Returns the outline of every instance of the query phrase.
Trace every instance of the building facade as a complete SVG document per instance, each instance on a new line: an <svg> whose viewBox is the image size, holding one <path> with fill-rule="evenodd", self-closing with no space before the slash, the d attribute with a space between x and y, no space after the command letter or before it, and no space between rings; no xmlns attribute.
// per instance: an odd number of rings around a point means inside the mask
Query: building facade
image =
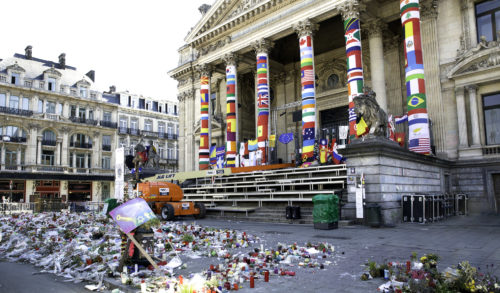
<svg viewBox="0 0 500 293"><path fill-rule="evenodd" d="M121 144L122 135L119 131L119 120L124 115L132 116L143 124L145 120L157 123L174 124L177 119L176 102L162 102L163 107L170 109L170 112L156 110L152 108L137 110L120 103L119 94L98 91L94 85L95 72L91 70L85 74L66 64L66 54L60 54L58 63L34 57L32 53L32 46L25 48L25 54L16 54L12 57L0 60L0 129L1 133L0 174L0 196L16 202L29 202L41 198L73 202L92 201L101 201L114 195L114 171L115 159L114 151L117 147L124 146L130 150L130 144L125 145ZM138 124L135 129L134 136L148 138L156 133L151 125ZM174 149L176 138L172 129L172 135L163 135L162 138L153 139L153 143ZM169 162L164 154L163 167L168 171L176 168L176 160L174 156ZM149 99L151 103L162 104L158 101ZM143 129L150 129L146 136Z"/></svg>
<svg viewBox="0 0 500 293"><path fill-rule="evenodd" d="M179 145L180 157L179 167L181 171L197 170L204 165L202 157L207 144L227 145L234 137L229 129L234 128L238 142L271 134L298 133L305 131L304 124L310 125L317 138L328 134L338 138L339 125L349 126L349 110L353 93L364 91L354 81L353 72L359 75L363 85L376 91L378 104L390 115L401 116L408 112L407 89L405 71L405 38L410 37L402 28L400 1L388 0L345 1L317 0L217 0L213 5L200 7L201 19L187 34L184 45L179 50L179 66L168 73L178 81L180 117ZM448 167L439 178L437 187L440 192L464 192L470 194L471 211L483 212L500 210L500 131L500 0L420 0L419 7L421 44L425 71L425 91L433 155L446 161ZM289 163L295 151L293 144L278 144L276 158ZM310 137L303 137L301 141L303 153L308 151ZM397 132L404 132L408 138L408 124L396 125ZM309 110L304 111L304 101L311 97L314 102ZM358 54L353 54L352 40L359 41ZM351 34L347 28L357 23L359 30ZM268 100L261 100L263 89L268 91ZM295 119L293 114L298 111L302 112L301 118ZM312 76L300 74L311 70ZM260 118L267 111L267 118Z"/></svg>

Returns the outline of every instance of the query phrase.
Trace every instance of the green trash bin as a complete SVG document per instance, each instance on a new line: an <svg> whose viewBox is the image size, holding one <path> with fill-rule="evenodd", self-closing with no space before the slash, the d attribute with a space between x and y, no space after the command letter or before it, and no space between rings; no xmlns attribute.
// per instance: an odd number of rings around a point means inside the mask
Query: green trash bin
<svg viewBox="0 0 500 293"><path fill-rule="evenodd" d="M102 213L108 216L109 216L109 212L111 211L118 206L117 199L111 198L107 199L106 198Z"/></svg>
<svg viewBox="0 0 500 293"><path fill-rule="evenodd" d="M320 229L325 230L334 229L338 228L338 224L339 216L338 211L339 199L337 195L331 194L320 194L313 197L312 199L314 207L313 208L313 221L315 229Z"/></svg>

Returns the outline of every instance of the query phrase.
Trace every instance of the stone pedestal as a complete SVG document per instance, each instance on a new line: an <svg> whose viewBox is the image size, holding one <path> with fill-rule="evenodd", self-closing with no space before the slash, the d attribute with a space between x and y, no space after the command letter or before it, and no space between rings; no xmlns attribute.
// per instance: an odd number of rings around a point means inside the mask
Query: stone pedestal
<svg viewBox="0 0 500 293"><path fill-rule="evenodd" d="M438 158L414 153L400 147L397 143L385 138L369 137L355 140L344 149L338 151L347 159L347 166L348 176L365 176L365 203L376 203L381 206L382 222L383 226L394 226L402 220L401 197L404 194L433 193L441 193L444 189L444 173L449 167L449 162ZM355 195L355 181L348 180L347 190L348 202L342 209L342 217L345 219L356 220Z"/></svg>

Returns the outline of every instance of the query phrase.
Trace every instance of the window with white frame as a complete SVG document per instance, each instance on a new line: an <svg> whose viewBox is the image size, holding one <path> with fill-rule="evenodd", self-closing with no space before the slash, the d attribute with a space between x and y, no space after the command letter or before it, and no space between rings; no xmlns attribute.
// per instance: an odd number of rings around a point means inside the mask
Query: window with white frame
<svg viewBox="0 0 500 293"><path fill-rule="evenodd" d="M87 98L87 94L88 90L86 87L80 87L80 97L85 98Z"/></svg>
<svg viewBox="0 0 500 293"><path fill-rule="evenodd" d="M131 119L130 128L133 129L137 129L138 127L138 120L136 119Z"/></svg>
<svg viewBox="0 0 500 293"><path fill-rule="evenodd" d="M50 150L42 150L42 165L54 165L55 160L53 159L55 158L54 151Z"/></svg>
<svg viewBox="0 0 500 293"><path fill-rule="evenodd" d="M0 93L0 107L5 107L6 105L6 94L2 93Z"/></svg>
<svg viewBox="0 0 500 293"><path fill-rule="evenodd" d="M103 147L108 146L110 147L111 145L111 136L109 135L103 135L102 138L102 143Z"/></svg>
<svg viewBox="0 0 500 293"><path fill-rule="evenodd" d="M146 104L146 110L152 110L152 101L147 101Z"/></svg>
<svg viewBox="0 0 500 293"><path fill-rule="evenodd" d="M11 108L18 109L19 107L19 98L20 97L16 96L11 95L9 101L9 107Z"/></svg>
<svg viewBox="0 0 500 293"><path fill-rule="evenodd" d="M56 89L56 80L53 78L48 78L48 90L51 91L55 91Z"/></svg>
<svg viewBox="0 0 500 293"><path fill-rule="evenodd" d="M111 122L112 113L110 112L103 112L103 121Z"/></svg>
<svg viewBox="0 0 500 293"><path fill-rule="evenodd" d="M45 110L46 113L55 114L56 112L56 103L51 101L46 101L46 105Z"/></svg>
<svg viewBox="0 0 500 293"><path fill-rule="evenodd" d="M165 123L163 122L158 122L158 131L160 134L164 134L165 132Z"/></svg>
<svg viewBox="0 0 500 293"><path fill-rule="evenodd" d="M11 76L11 84L18 85L19 85L20 81L20 74L18 73L12 73Z"/></svg>
<svg viewBox="0 0 500 293"><path fill-rule="evenodd" d="M22 98L21 109L24 110L29 110L29 98L25 97Z"/></svg>
<svg viewBox="0 0 500 293"><path fill-rule="evenodd" d="M150 120L145 120L144 129L144 130L148 131L152 131L152 121Z"/></svg>
<svg viewBox="0 0 500 293"><path fill-rule="evenodd" d="M107 156L103 156L102 159L102 169L111 169L111 157Z"/></svg>
<svg viewBox="0 0 500 293"><path fill-rule="evenodd" d="M172 130L173 130L171 125L168 125L168 129L167 132L170 137L172 134Z"/></svg>
<svg viewBox="0 0 500 293"><path fill-rule="evenodd" d="M126 128L128 127L127 118L123 117L121 117L120 120L120 127L122 128Z"/></svg>
<svg viewBox="0 0 500 293"><path fill-rule="evenodd" d="M43 109L44 101L42 100L38 100L38 111L39 113L43 113Z"/></svg>
<svg viewBox="0 0 500 293"><path fill-rule="evenodd" d="M71 117L76 117L77 115L77 107L75 105L71 105L70 114Z"/></svg>
<svg viewBox="0 0 500 293"><path fill-rule="evenodd" d="M62 115L63 105L61 103L57 103L56 108L56 114L61 115Z"/></svg>

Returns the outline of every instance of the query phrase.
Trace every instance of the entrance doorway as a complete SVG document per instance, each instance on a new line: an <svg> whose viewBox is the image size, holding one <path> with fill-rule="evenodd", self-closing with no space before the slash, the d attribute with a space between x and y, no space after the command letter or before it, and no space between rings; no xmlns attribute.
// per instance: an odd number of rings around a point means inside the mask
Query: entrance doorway
<svg viewBox="0 0 500 293"><path fill-rule="evenodd" d="M500 214L500 174L493 174L492 176L493 182L494 192L496 203L496 210L497 214Z"/></svg>
<svg viewBox="0 0 500 293"><path fill-rule="evenodd" d="M340 127L348 127L348 106L343 106L335 108L324 110L320 112L320 122L321 120L320 137L325 138L328 136L330 139L335 138L339 146L345 145L347 143L347 139L343 139L348 137L348 134L341 134Z"/></svg>

